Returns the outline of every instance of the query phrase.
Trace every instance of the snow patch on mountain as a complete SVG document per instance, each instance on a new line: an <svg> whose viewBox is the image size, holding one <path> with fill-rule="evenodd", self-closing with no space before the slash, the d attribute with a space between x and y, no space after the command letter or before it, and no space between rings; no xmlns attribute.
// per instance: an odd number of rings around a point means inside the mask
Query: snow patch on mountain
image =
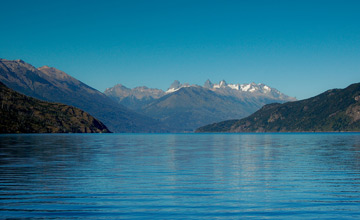
<svg viewBox="0 0 360 220"><path fill-rule="evenodd" d="M182 88L186 87L197 86L195 85L191 85L188 83L181 84L178 80L175 80L165 92L166 94L175 92Z"/></svg>
<svg viewBox="0 0 360 220"><path fill-rule="evenodd" d="M256 92L265 94L268 93L274 92L275 93L279 93L280 95L280 92L266 85L261 83L257 84L256 83L240 84L229 84L224 80L220 81L218 84L214 83L213 83L209 80L207 80L204 84L203 88L206 88L214 91L221 90L235 90L240 92L251 93L256 93ZM189 85L188 83L182 84L177 80L176 79L165 93L167 93L166 94L178 91L180 89L186 87L197 86L199 85Z"/></svg>
<svg viewBox="0 0 360 220"><path fill-rule="evenodd" d="M218 83L213 83L209 80L207 80L202 87L210 90L222 95L236 97L242 99L248 99L245 97L252 97L272 99L282 101L295 101L296 99L288 96L282 93L276 89L261 83L256 84L255 82L249 83L239 84L227 83L224 79ZM120 102L121 104L122 100L131 98L133 102L136 98L140 101L145 100L147 103L153 99L157 99L165 95L173 93L183 88L190 87L200 87L202 86L196 85L191 85L188 83L181 84L178 80L175 80L166 91L159 89L153 89L143 86L130 89L120 84L114 86L114 87L106 89L105 94Z"/></svg>

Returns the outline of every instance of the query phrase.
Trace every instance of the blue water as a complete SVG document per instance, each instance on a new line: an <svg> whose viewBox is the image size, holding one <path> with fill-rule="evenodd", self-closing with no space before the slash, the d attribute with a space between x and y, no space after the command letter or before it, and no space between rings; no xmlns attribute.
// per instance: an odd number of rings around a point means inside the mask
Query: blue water
<svg viewBox="0 0 360 220"><path fill-rule="evenodd" d="M51 135L0 135L0 219L8 219L200 219L360 219L360 134L353 133L337 134L143 134Z"/></svg>

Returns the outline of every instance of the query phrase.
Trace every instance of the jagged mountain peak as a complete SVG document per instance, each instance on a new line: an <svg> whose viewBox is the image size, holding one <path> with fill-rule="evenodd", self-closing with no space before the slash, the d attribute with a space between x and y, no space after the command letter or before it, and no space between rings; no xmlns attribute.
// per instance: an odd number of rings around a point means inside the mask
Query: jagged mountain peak
<svg viewBox="0 0 360 220"><path fill-rule="evenodd" d="M254 83L256 82L248 83L242 83L244 84L236 83L238 84L227 83L224 79L217 84L213 84L209 87L210 84L206 82L204 88L206 88L223 93L229 93L248 94L258 95L262 94L275 97L282 97L291 100L295 100L295 98L292 98L287 96L276 89L262 83Z"/></svg>
<svg viewBox="0 0 360 220"><path fill-rule="evenodd" d="M226 81L225 80L221 80L223 81L220 81L219 85L221 86L219 87L226 87L227 85Z"/></svg>
<svg viewBox="0 0 360 220"><path fill-rule="evenodd" d="M205 80L207 81L205 82L203 87L206 88L212 88L213 87L213 83L208 79L209 80Z"/></svg>
<svg viewBox="0 0 360 220"><path fill-rule="evenodd" d="M295 101L296 99L288 96L282 93L276 89L262 83L257 83L253 82L240 84L240 83L235 84L231 83L228 83L224 80L222 80L218 83L212 83L208 78L202 87L220 93L224 95L232 95L241 96L245 95L258 96L266 96L271 97L278 98L285 101ZM175 92L185 87L200 87L197 85L191 85L187 83L182 84L176 79L174 82L165 93L167 94Z"/></svg>
<svg viewBox="0 0 360 220"><path fill-rule="evenodd" d="M193 86L195 85L191 85L188 83L181 84L180 81L176 80L170 85L170 86L166 92L164 93L170 93L175 92L184 87L188 87Z"/></svg>
<svg viewBox="0 0 360 220"><path fill-rule="evenodd" d="M112 96L117 100L121 100L125 97L132 95L139 98L145 97L160 98L161 96L175 92L182 88L191 87L200 87L214 91L223 95L228 95L240 97L247 96L264 96L278 99L282 101L295 101L296 99L288 96L282 93L276 89L262 83L254 83L256 82L248 83L238 84L228 83L224 80L222 80L218 83L212 83L209 79L205 81L203 86L194 85L196 84L191 85L188 83L181 84L179 80L175 80L165 92L160 89L150 89L144 86L131 89L129 89L122 85L118 84L111 88L106 89L105 92L108 96ZM115 92L115 90L120 90L122 91Z"/></svg>
<svg viewBox="0 0 360 220"><path fill-rule="evenodd" d="M175 80L174 81L170 86L166 92L172 92L176 91L183 86L182 85L180 82L181 81Z"/></svg>
<svg viewBox="0 0 360 220"><path fill-rule="evenodd" d="M266 104L277 102L281 103L295 100L264 84L249 83L247 84L231 84L223 80L216 84L207 79L203 86L195 85L191 85L187 83L182 84L179 80L175 80L166 92L159 90L158 96L153 96L155 90L147 89L139 89L144 87L139 87L129 90L128 95L124 92L116 94L112 94L107 90L105 94L127 107L145 114L160 121L176 132L192 131L199 125L204 125L210 122L220 121L223 119L229 119L245 117L256 111L261 107Z"/></svg>
<svg viewBox="0 0 360 220"><path fill-rule="evenodd" d="M32 71L35 71L36 69L35 67L28 63L27 63L20 59L14 60L0 59L0 68L5 68L12 71L18 71L22 68L24 68L28 69Z"/></svg>
<svg viewBox="0 0 360 220"><path fill-rule="evenodd" d="M225 88L229 86L228 85L225 80L221 80L218 84L213 84L213 85L211 89Z"/></svg>
<svg viewBox="0 0 360 220"><path fill-rule="evenodd" d="M180 87L181 85L180 81L178 80L174 80L174 82L170 85L169 89L176 89Z"/></svg>

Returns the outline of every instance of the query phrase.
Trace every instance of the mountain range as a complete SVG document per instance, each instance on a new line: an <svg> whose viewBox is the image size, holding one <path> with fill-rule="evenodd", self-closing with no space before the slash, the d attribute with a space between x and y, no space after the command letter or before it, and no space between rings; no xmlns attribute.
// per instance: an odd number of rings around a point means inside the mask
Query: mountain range
<svg viewBox="0 0 360 220"><path fill-rule="evenodd" d="M208 80L202 86L186 84L182 84L176 79L166 91L144 87L138 87L131 89L119 84L105 90L104 94L121 104L145 115L156 119L161 122L173 132L192 132L198 127L210 123L217 122L228 119L241 118L249 115L263 106L263 105L275 102L281 102L294 101L295 99L284 94L275 89L263 84L257 84L253 83L247 84L227 84L224 80L215 85Z"/></svg>
<svg viewBox="0 0 360 220"><path fill-rule="evenodd" d="M64 72L51 67L45 66L37 68L21 60L12 60L0 59L0 81L10 88L21 93L41 100L62 103L77 107L89 113L101 121L113 132L161 132L168 131L158 121L135 112L115 102L104 94L72 77Z"/></svg>
<svg viewBox="0 0 360 220"><path fill-rule="evenodd" d="M279 104L272 104L266 105L256 112L248 117L238 120L230 120L217 123L211 124L198 128L195 132L309 132L354 131L360 131L360 83L356 83L351 85L344 89L331 89L317 96L304 100Z"/></svg>
<svg viewBox="0 0 360 220"><path fill-rule="evenodd" d="M59 103L52 103L43 101L30 97L26 96L6 87L3 83L0 82L0 133L108 133L109 131L105 125L87 113L77 108Z"/></svg>
<svg viewBox="0 0 360 220"><path fill-rule="evenodd" d="M61 103L82 109L101 121L113 132L141 132L145 133L156 132L192 132L197 128L207 124L235 118L242 118L251 114L267 103L294 101L295 99L284 94L275 89L263 84L228 84L224 80L216 84L207 80L203 86L186 84L182 84L176 80L166 91L150 88L143 86L130 89L120 84L108 89L103 93L85 84L62 71L52 67L45 66L37 68L21 60L12 60L0 59L0 81L10 88L23 94L45 101Z"/></svg>

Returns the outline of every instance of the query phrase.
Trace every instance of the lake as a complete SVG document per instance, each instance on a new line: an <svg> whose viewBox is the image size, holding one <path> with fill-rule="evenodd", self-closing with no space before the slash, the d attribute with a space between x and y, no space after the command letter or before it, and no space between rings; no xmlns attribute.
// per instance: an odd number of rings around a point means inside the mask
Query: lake
<svg viewBox="0 0 360 220"><path fill-rule="evenodd" d="M0 218L7 219L191 219L360 219L360 133L325 133L315 134L299 133L297 134L67 134L25 135L0 135Z"/></svg>

